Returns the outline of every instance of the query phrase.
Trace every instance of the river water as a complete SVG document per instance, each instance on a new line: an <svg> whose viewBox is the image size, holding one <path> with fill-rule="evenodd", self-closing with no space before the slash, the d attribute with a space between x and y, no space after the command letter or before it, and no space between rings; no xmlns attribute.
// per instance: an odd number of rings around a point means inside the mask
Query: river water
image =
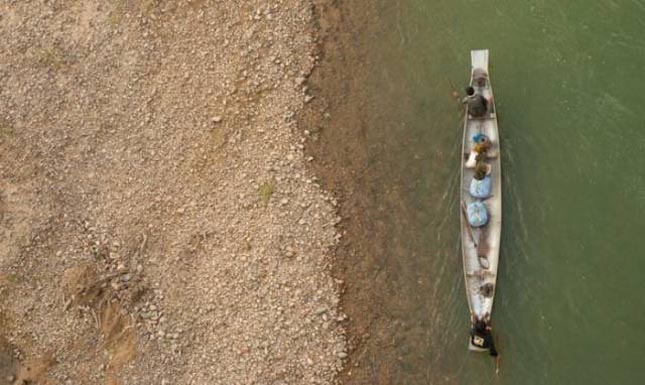
<svg viewBox="0 0 645 385"><path fill-rule="evenodd" d="M419 384L641 384L645 375L645 254L641 246L645 225L645 87L645 0L590 1L522 0L475 1L457 0L379 0L377 8L382 22L377 35L362 40L371 61L362 108L365 118L358 133L365 162L355 194L363 194L362 225L349 236L368 238L369 244L353 263L370 278L360 288L349 289L345 301L368 298L370 304L364 309L375 317L365 328L369 337L355 350L352 362L358 365L345 379L346 383ZM460 258L458 189L462 116L450 93L468 82L471 49L489 48L491 77L496 96L502 144L504 212L501 261L493 322L502 356L500 371L496 375L492 359L467 351L469 321Z"/></svg>

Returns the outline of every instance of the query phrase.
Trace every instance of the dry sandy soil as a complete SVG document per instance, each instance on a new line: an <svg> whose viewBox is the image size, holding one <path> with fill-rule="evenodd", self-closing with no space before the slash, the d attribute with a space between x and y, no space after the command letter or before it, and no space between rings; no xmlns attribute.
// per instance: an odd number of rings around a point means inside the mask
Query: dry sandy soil
<svg viewBox="0 0 645 385"><path fill-rule="evenodd" d="M302 151L314 131L298 125L295 118L303 108L314 109L307 79L317 64L318 26L315 7L328 7L331 0L168 1L160 0L48 0L30 1L0 0L0 384L332 384L347 355L338 303L341 283L329 274L334 250L338 242L336 201L322 190L306 163L313 160Z"/></svg>

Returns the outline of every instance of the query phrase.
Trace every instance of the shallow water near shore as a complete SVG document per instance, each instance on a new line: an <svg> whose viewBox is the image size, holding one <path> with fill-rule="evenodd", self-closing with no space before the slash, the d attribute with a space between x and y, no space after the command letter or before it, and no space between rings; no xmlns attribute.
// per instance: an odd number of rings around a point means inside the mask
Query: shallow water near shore
<svg viewBox="0 0 645 385"><path fill-rule="evenodd" d="M362 328L369 337L357 347L346 383L437 384L636 384L645 372L645 336L638 327L645 324L643 272L645 259L638 243L645 225L644 118L642 111L645 59L645 3L640 1L499 1L495 2L404 0L396 2L381 0L377 8L383 23L376 38L362 38L372 59L361 109L364 119L355 134L362 142L363 165L357 168L356 194L360 194L362 221L348 234L353 247L363 244L348 272L366 278L350 285L344 301L369 300L363 309L375 317ZM469 325L460 254L458 193L462 112L449 95L468 81L471 49L489 48L491 76L498 106L502 151L504 215L501 260L493 321L502 354L500 373L495 375L494 362L486 356L466 352Z"/></svg>

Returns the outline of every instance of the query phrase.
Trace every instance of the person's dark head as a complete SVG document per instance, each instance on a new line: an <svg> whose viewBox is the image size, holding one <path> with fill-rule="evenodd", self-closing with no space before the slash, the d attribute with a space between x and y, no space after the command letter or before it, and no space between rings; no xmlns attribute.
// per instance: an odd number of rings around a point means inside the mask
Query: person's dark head
<svg viewBox="0 0 645 385"><path fill-rule="evenodd" d="M465 88L466 94L469 96L473 96L475 93L475 91L473 87L471 86L469 86Z"/></svg>
<svg viewBox="0 0 645 385"><path fill-rule="evenodd" d="M479 180L483 180L486 176L488 172L488 167L486 163L484 162L478 162L475 167L474 172L474 176L473 174L474 179Z"/></svg>
<svg viewBox="0 0 645 385"><path fill-rule="evenodd" d="M484 333L486 332L486 328L487 326L485 321L481 319L477 319L475 322L474 327L476 332L480 333Z"/></svg>

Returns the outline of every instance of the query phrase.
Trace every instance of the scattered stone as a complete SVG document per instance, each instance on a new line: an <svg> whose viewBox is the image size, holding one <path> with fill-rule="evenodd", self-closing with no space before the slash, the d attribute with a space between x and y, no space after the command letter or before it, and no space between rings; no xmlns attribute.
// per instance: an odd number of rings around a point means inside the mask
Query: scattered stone
<svg viewBox="0 0 645 385"><path fill-rule="evenodd" d="M262 384L273 378L284 384L333 384L340 369L337 352L347 349L338 323L338 289L328 269L336 242L335 209L314 178L305 147L319 132L316 123L303 132L296 118L303 116L303 104L315 99L307 85L320 44L311 0L259 0L243 19L237 2L221 1L214 7L145 6L135 1L102 2L100 7L62 7L49 2L38 8L30 2L12 1L5 7L11 17L2 18L0 52L15 53L3 56L0 124L6 143L0 155L0 174L10 183L2 192L2 210L9 215L2 272L14 274L20 281L3 290L21 301L0 301L0 314L16 315L6 335L17 361L40 356L54 347L57 361L42 383L101 384L119 381L140 385L201 384ZM270 188L264 205L259 191L264 182ZM88 345L92 354L77 358Z"/></svg>

